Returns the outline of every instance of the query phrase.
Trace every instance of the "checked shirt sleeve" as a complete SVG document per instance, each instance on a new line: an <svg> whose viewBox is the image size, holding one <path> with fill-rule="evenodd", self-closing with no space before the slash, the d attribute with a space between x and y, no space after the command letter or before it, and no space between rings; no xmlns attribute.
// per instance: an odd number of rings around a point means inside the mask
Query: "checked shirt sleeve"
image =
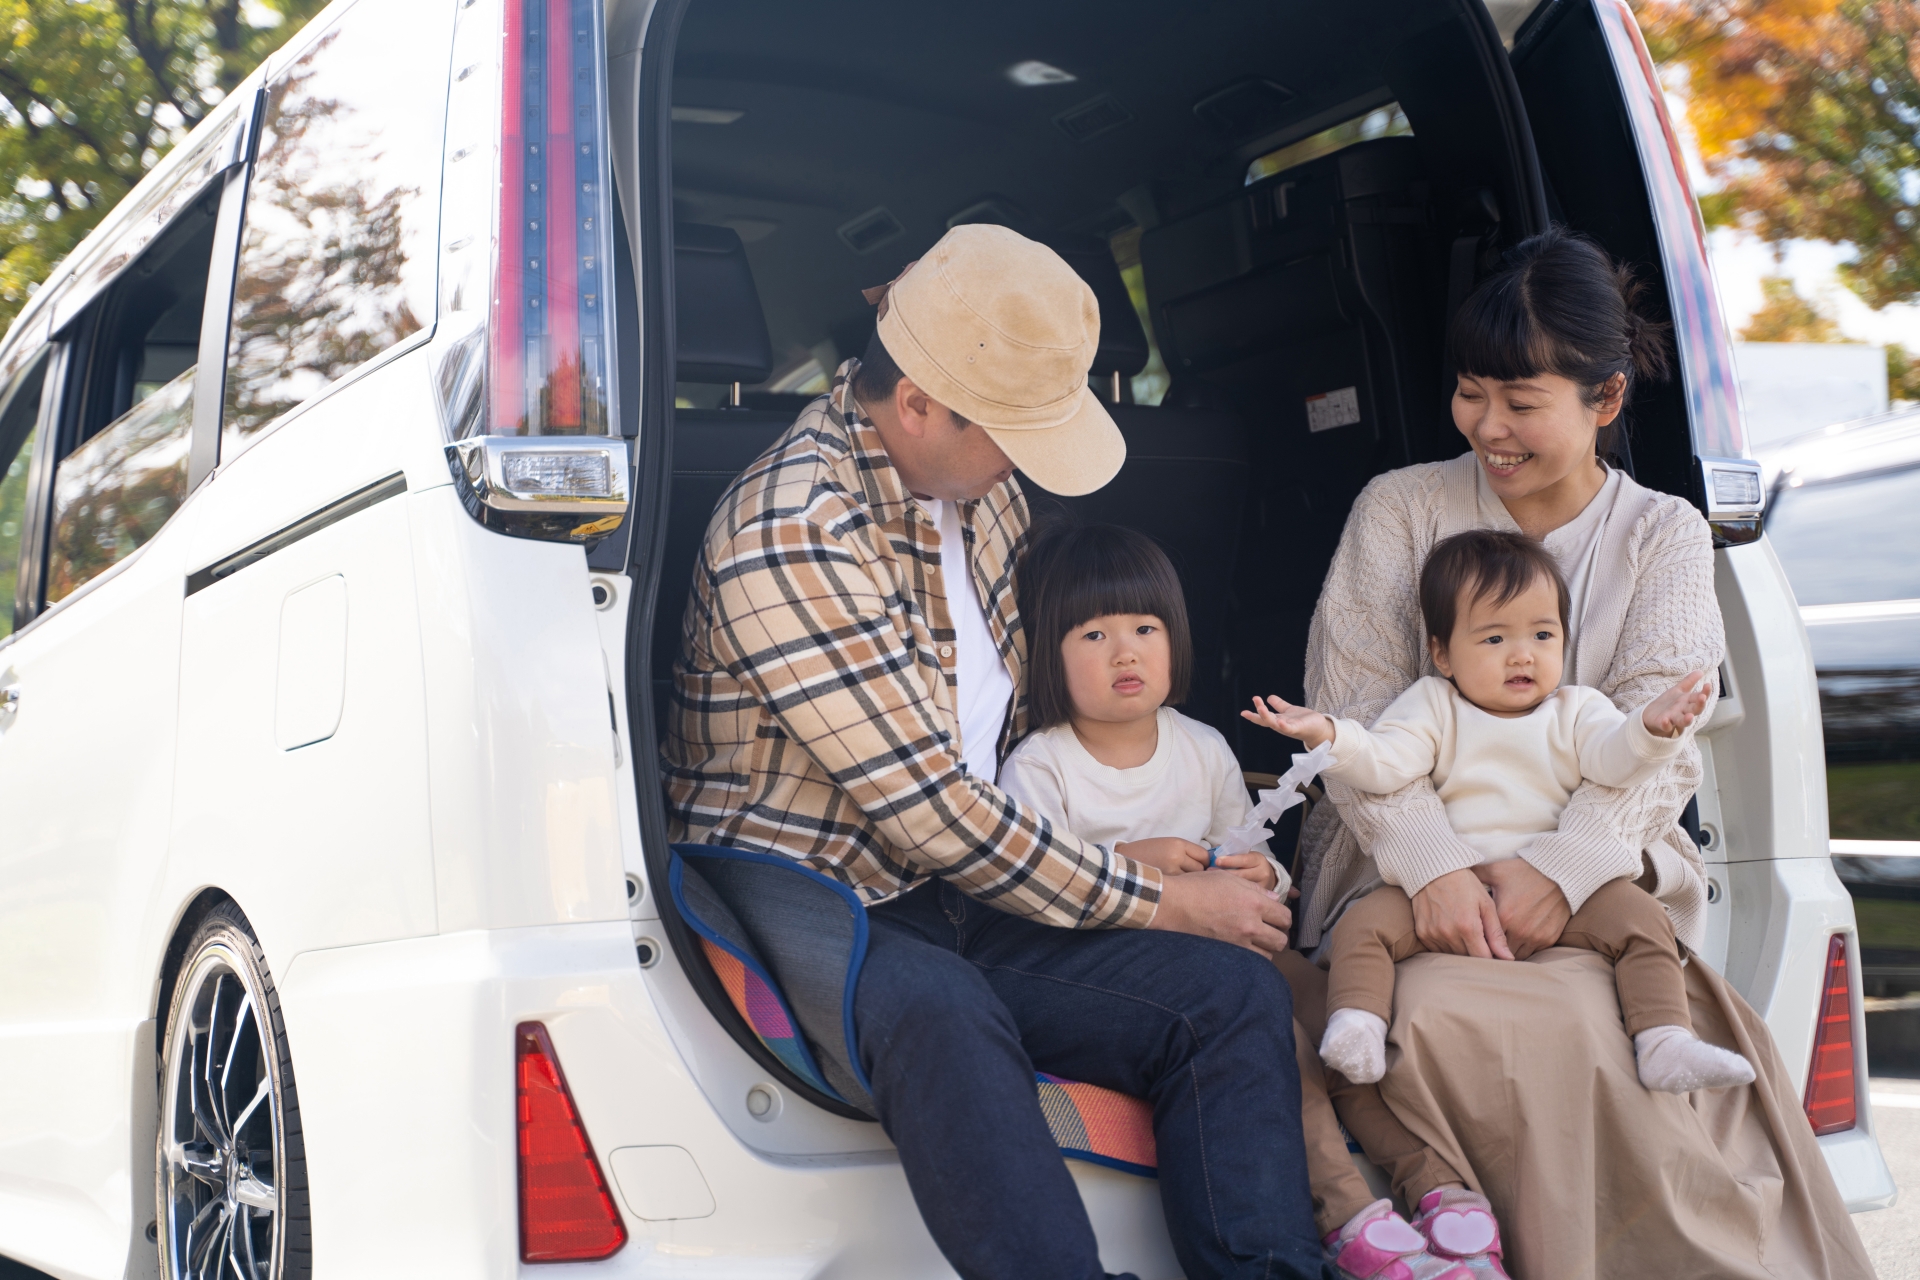
<svg viewBox="0 0 1920 1280"><path fill-rule="evenodd" d="M903 860L1005 911L1063 927L1146 927L1158 907L1159 871L1075 838L963 768L937 706L932 705L911 639L898 631L874 571L821 518L787 515L742 527L718 549L709 567L714 598L713 657L756 697L783 736L806 752Z"/></svg>

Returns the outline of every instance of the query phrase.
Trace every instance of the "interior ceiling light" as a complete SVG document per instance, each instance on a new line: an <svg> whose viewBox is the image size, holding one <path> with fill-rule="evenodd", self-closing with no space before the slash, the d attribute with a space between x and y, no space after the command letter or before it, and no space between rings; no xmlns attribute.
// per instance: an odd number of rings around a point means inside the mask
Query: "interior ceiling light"
<svg viewBox="0 0 1920 1280"><path fill-rule="evenodd" d="M675 105L671 111L671 118L673 122L714 125L724 125L733 123L745 114L743 110L732 109L683 106Z"/></svg>
<svg viewBox="0 0 1920 1280"><path fill-rule="evenodd" d="M1032 87L1073 82L1078 78L1073 74L1039 60L1026 60L1007 68L1006 74L1014 83L1023 87Z"/></svg>

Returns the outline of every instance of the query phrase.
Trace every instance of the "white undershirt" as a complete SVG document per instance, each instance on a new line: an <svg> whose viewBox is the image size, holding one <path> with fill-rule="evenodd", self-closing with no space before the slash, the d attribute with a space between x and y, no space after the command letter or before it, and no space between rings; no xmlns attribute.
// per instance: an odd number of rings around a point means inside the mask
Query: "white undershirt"
<svg viewBox="0 0 1920 1280"><path fill-rule="evenodd" d="M992 784L998 777L998 746L1015 688L989 629L968 559L960 521L959 504L942 500L922 500L940 531L941 571L950 616L956 635L957 710L960 727L960 756L969 773Z"/></svg>
<svg viewBox="0 0 1920 1280"><path fill-rule="evenodd" d="M1559 564L1569 587L1569 623L1564 650L1570 670L1596 571L1602 536L1621 487L1622 472L1601 462L1606 475L1602 485L1583 510L1568 523L1546 534L1540 541ZM1476 494L1483 524L1498 528L1503 516L1509 522L1511 517L1487 481L1484 468L1476 467Z"/></svg>

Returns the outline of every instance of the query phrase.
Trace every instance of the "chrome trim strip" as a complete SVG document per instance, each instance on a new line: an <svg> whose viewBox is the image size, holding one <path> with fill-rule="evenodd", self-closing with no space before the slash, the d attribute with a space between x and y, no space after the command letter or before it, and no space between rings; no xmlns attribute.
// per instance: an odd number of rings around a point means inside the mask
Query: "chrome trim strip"
<svg viewBox="0 0 1920 1280"><path fill-rule="evenodd" d="M322 507L245 548L188 575L184 594L190 596L270 555L349 517L388 499L405 493L408 487L404 473L397 472Z"/></svg>

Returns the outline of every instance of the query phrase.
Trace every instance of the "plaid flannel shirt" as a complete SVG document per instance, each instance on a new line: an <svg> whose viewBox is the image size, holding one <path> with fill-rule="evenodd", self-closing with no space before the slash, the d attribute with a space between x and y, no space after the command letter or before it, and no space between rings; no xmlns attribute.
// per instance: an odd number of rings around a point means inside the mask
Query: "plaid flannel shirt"
<svg viewBox="0 0 1920 1280"><path fill-rule="evenodd" d="M857 360L837 370L832 392L804 409L793 426L728 488L710 521L694 576L674 678L670 732L663 750L673 838L781 853L845 883L870 903L885 902L933 875L1002 910L1066 927L1146 926L1158 907L1160 872L1063 831L964 768L960 761L955 638L943 583L946 571L967 563L1016 693L998 750L1003 754L1025 725L1025 639L1016 607L1014 567L1030 518L1018 481L1003 482L980 500L961 504L962 527L971 555L944 560L934 517L905 490L872 423L861 415L850 388Z"/></svg>

